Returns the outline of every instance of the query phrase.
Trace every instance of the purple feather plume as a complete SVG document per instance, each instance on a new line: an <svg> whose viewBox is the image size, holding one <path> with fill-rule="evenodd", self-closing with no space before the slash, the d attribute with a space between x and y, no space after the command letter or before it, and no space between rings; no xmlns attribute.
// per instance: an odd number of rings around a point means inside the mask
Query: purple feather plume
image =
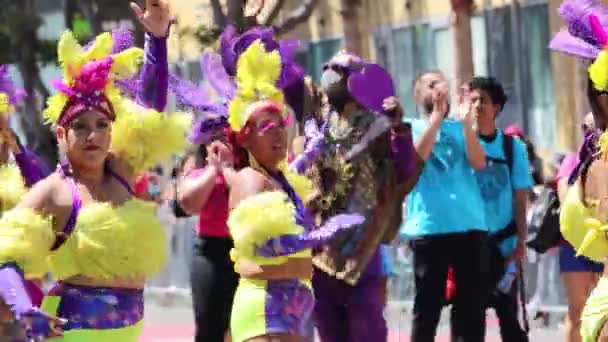
<svg viewBox="0 0 608 342"><path fill-rule="evenodd" d="M260 246L256 247L256 255L264 257L273 257L284 256L296 253L306 249L317 247L331 241L334 237L340 233L351 229L364 223L365 219L363 216L356 214L341 214L333 217L328 220L326 224L313 231L298 235L283 235L270 239Z"/></svg>
<svg viewBox="0 0 608 342"><path fill-rule="evenodd" d="M12 79L11 79L8 65L0 65L0 93L5 93L8 97L9 103L14 106L18 104L26 96L26 92L22 89L16 87Z"/></svg>
<svg viewBox="0 0 608 342"><path fill-rule="evenodd" d="M205 144L209 142L218 132L227 128L228 126L227 117L210 112L205 112L199 116L193 125L189 133L188 138L189 142L194 145Z"/></svg>
<svg viewBox="0 0 608 342"><path fill-rule="evenodd" d="M324 122L320 130L316 121L313 117L306 122L304 128L306 140L306 145L305 150L289 165L290 171L300 174L304 174L307 168L319 158L326 144L324 132L327 126L327 121Z"/></svg>
<svg viewBox="0 0 608 342"><path fill-rule="evenodd" d="M228 25L221 34L220 39L220 51L222 58L222 62L227 73L231 76L236 76L236 66L238 57L232 48L233 42L238 36L236 28L232 25Z"/></svg>
<svg viewBox="0 0 608 342"><path fill-rule="evenodd" d="M555 35L550 42L549 47L551 50L571 55L582 58L591 60L595 59L601 50L600 49L581 40L573 36L569 32L562 30Z"/></svg>
<svg viewBox="0 0 608 342"><path fill-rule="evenodd" d="M251 29L239 36L236 30L233 26L228 26L221 35L220 40L220 51L222 58L222 62L227 73L231 76L235 76L237 63L239 57L255 40L260 40L264 46L267 52L278 50L281 56L282 68L280 76L276 86L283 89L304 77L304 70L295 61L295 55L299 46L299 42L295 40L289 40L277 41L274 37L274 29L265 27L256 27Z"/></svg>
<svg viewBox="0 0 608 342"><path fill-rule="evenodd" d="M356 226L363 224L365 222L365 218L361 215L357 214L341 214L332 217L323 225L317 229L308 233L302 238L313 242L315 246L328 242L338 234L344 231L349 230Z"/></svg>
<svg viewBox="0 0 608 342"><path fill-rule="evenodd" d="M209 90L203 87L200 87L188 80L182 79L173 74L169 74L169 89L176 97L177 106L181 109L192 111L198 114L209 111L224 113L225 111L221 106L216 104L211 100L211 96Z"/></svg>
<svg viewBox="0 0 608 342"><path fill-rule="evenodd" d="M213 53L204 53L201 57L200 63L202 75L213 88L218 96L227 100L229 100L233 98L237 88L235 82L230 77L222 65L222 59L220 55Z"/></svg>
<svg viewBox="0 0 608 342"><path fill-rule="evenodd" d="M121 52L127 49L135 46L135 41L133 33L126 25L123 25L118 28L112 31L112 36L113 44L112 48L111 53L114 54ZM87 43L84 47L85 51L89 50L96 40L94 39Z"/></svg>
<svg viewBox="0 0 608 342"><path fill-rule="evenodd" d="M596 0L565 0L560 7L560 15L566 22L567 31L561 31L553 37L549 45L550 49L588 59L594 59L604 46L606 37L602 32L608 28L608 8ZM599 30L600 25L604 30Z"/></svg>

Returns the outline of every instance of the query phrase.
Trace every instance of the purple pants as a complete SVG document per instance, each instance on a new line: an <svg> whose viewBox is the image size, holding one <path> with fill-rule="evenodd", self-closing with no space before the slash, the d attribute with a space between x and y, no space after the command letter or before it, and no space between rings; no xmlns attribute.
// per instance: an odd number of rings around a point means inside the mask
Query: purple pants
<svg viewBox="0 0 608 342"><path fill-rule="evenodd" d="M380 342L387 341L388 333L386 322L383 315L384 305L381 300L381 292L386 284L380 270L380 258L374 258L368 267L368 271L354 287L323 272L315 269L313 277L313 285L315 293L316 301L313 317L321 342L367 342L371 341Z"/></svg>

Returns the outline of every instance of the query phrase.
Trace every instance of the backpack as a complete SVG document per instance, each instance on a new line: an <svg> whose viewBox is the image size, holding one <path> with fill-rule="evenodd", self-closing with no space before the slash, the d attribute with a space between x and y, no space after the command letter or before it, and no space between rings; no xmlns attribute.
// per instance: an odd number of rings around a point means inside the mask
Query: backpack
<svg viewBox="0 0 608 342"><path fill-rule="evenodd" d="M538 253L543 254L549 249L558 245L562 239L560 228L560 202L556 191L550 187L545 187L533 203L530 210L527 220L527 224L530 237L526 245Z"/></svg>

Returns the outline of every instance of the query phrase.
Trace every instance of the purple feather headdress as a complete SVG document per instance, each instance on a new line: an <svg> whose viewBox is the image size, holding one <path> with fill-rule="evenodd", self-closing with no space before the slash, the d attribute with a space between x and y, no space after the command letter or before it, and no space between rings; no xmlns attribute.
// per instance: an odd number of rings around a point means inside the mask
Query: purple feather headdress
<svg viewBox="0 0 608 342"><path fill-rule="evenodd" d="M193 144L202 144L206 143L219 132L227 128L228 106L236 91L236 85L232 79L226 72L223 66L221 57L217 54L209 52L205 52L201 57L200 62L201 71L205 81L203 85L199 86L188 80L183 79L175 75L171 74L169 80L169 91L175 94L177 105L180 109L185 110L192 111L197 117L193 126L189 134L189 141Z"/></svg>
<svg viewBox="0 0 608 342"><path fill-rule="evenodd" d="M238 58L251 44L257 40L261 40L267 52L278 50L281 57L282 67L281 73L277 84L277 88L284 89L304 78L305 72L295 61L295 56L300 43L296 40L283 40L277 41L274 37L274 29L260 26L251 29L239 36L234 26L229 25L223 32L220 38L220 51L222 58L222 62L227 73L233 77L236 75L236 69Z"/></svg>
<svg viewBox="0 0 608 342"><path fill-rule="evenodd" d="M549 45L550 49L582 58L594 60L603 48L605 44L604 37L599 36L598 33L608 29L608 8L596 0L565 0L561 5L559 11L560 15L566 22L566 27L556 34L552 39ZM598 26L604 28L604 30L598 30Z"/></svg>
<svg viewBox="0 0 608 342"><path fill-rule="evenodd" d="M201 70L205 83L202 87L171 74L169 89L176 96L178 106L196 113L198 117L189 135L190 141L195 144L207 142L211 137L215 136L219 129L227 128L227 110L230 100L234 97L237 87L233 79L236 73L236 67L239 56L256 40L261 40L267 51L278 51L281 57L282 69L277 85L280 89L288 89L304 79L304 70L295 63L295 55L299 46L299 42L294 40L286 40L278 41L274 39L274 32L272 28L258 27L252 29L239 36L233 26L227 26L220 38L220 55L208 52L203 54L200 61ZM294 103L288 103L293 107L299 107Z"/></svg>
<svg viewBox="0 0 608 342"><path fill-rule="evenodd" d="M7 107L7 112L9 107L17 105L26 95L26 92L22 89L15 87L13 80L11 79L8 65L0 65L0 94L4 94L5 100L8 102L4 105ZM0 107L3 107L1 103Z"/></svg>
<svg viewBox="0 0 608 342"><path fill-rule="evenodd" d="M112 47L112 54L118 53L134 46L135 46L135 39L132 31L128 27L124 25L112 31L113 46ZM115 81L115 86L121 90L124 95L132 99L137 99L144 89L141 72L132 77ZM90 43L84 48L87 49L91 43Z"/></svg>

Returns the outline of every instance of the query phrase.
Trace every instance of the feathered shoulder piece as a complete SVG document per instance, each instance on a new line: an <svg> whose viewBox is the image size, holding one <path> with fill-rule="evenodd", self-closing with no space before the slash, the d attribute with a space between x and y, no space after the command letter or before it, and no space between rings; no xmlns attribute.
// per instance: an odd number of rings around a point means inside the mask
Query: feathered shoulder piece
<svg viewBox="0 0 608 342"><path fill-rule="evenodd" d="M52 82L58 92L49 98L44 115L47 121L64 125L85 109L96 109L113 119L122 112L121 94L114 84L115 80L132 77L137 71L143 60L143 50L136 48L127 49L115 54L111 54L114 42L110 33L104 33L98 36L92 44L86 49L79 44L70 31L66 31L62 36L58 44L58 60L61 64L63 80Z"/></svg>
<svg viewBox="0 0 608 342"><path fill-rule="evenodd" d="M252 112L252 105L259 102L268 101L278 105L284 106L284 99L283 92L275 85L280 75L281 69L281 58L278 51L267 52L259 39L252 44L247 49L240 57L237 64L237 82L238 86L236 94L229 106L229 116L228 120L230 127L233 131L238 132L244 127ZM286 116L287 111L283 111Z"/></svg>

